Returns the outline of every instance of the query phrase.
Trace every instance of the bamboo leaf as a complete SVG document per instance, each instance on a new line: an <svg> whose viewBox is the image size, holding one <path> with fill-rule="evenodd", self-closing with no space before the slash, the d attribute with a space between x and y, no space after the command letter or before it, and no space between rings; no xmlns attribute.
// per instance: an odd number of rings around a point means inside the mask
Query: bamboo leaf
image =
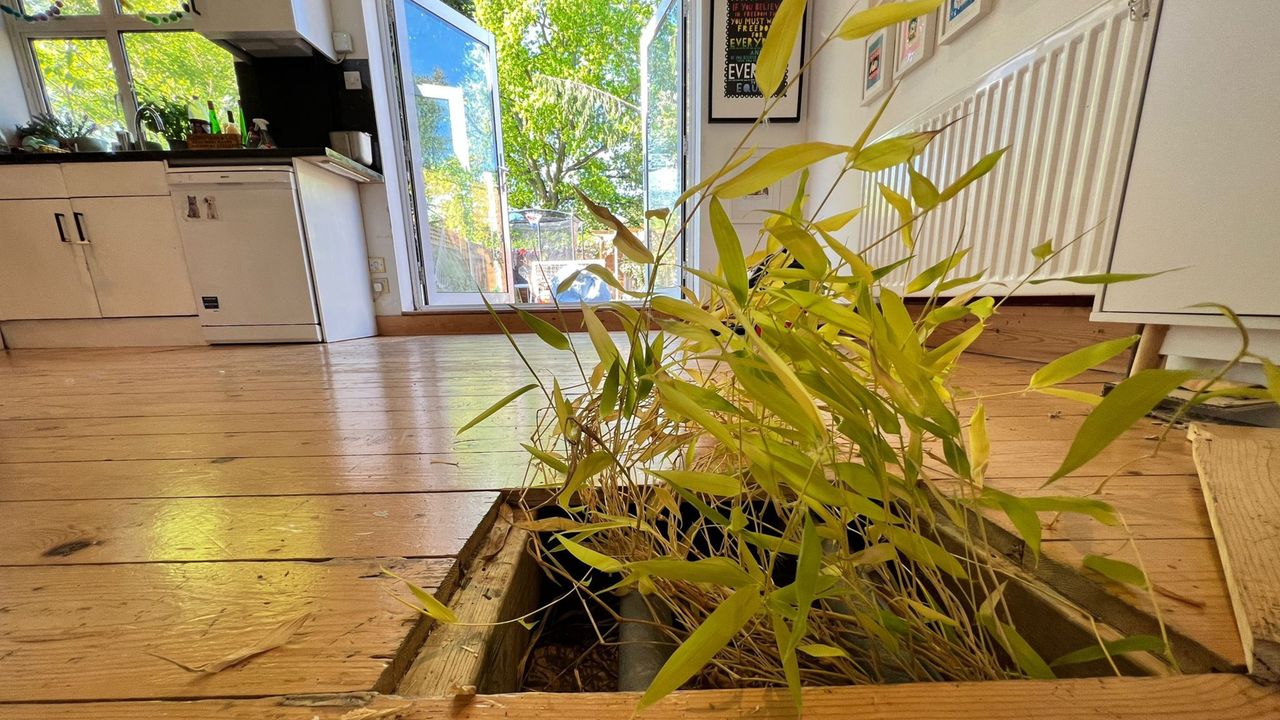
<svg viewBox="0 0 1280 720"><path fill-rule="evenodd" d="M809 142L776 149L768 153L742 172L713 190L713 194L723 199L731 199L745 196L765 188L785 177L823 159L848 152L850 148L846 146L822 142Z"/></svg>
<svg viewBox="0 0 1280 720"><path fill-rule="evenodd" d="M671 558L660 558L629 563L626 567L628 571L642 575L658 577L663 579L716 585L735 589L755 584L750 575L741 567L727 558L713 557L693 561Z"/></svg>
<svg viewBox="0 0 1280 720"><path fill-rule="evenodd" d="M1037 390L1062 383L1100 365L1125 351L1140 339L1139 334L1102 342L1070 353L1051 362L1044 366L1033 375L1029 383L1029 389Z"/></svg>
<svg viewBox="0 0 1280 720"><path fill-rule="evenodd" d="M747 273L744 254L738 234L718 198L712 197L709 206L709 214L712 234L720 261L721 270L728 286L734 297L740 305L746 305L748 290Z"/></svg>
<svg viewBox="0 0 1280 720"><path fill-rule="evenodd" d="M642 697L637 709L642 711L677 689L709 663L756 614L764 602L758 588L752 586L740 589L716 607L674 652L659 671Z"/></svg>
<svg viewBox="0 0 1280 720"><path fill-rule="evenodd" d="M1019 499L1036 513L1046 512L1083 514L1091 517L1104 525L1114 526L1119 524L1120 519L1114 507L1108 503L1097 499L1067 496L1034 496Z"/></svg>
<svg viewBox="0 0 1280 720"><path fill-rule="evenodd" d="M931 210L940 203L940 197L938 189L933 182L909 165L908 170L910 180L912 197L917 206L925 210Z"/></svg>
<svg viewBox="0 0 1280 720"><path fill-rule="evenodd" d="M649 302L655 311L678 319L685 322L717 332L722 332L726 330L725 326L717 319L705 310L691 303L662 295L654 295Z"/></svg>
<svg viewBox="0 0 1280 720"><path fill-rule="evenodd" d="M1272 399L1278 404L1280 404L1280 369L1269 360L1263 359L1264 372L1267 383L1267 389Z"/></svg>
<svg viewBox="0 0 1280 720"><path fill-rule="evenodd" d="M538 317L522 309L512 306L519 316L532 331L549 346L559 350L567 350L571 347L567 336L553 325Z"/></svg>
<svg viewBox="0 0 1280 720"><path fill-rule="evenodd" d="M816 643L810 643L797 645L797 650L815 658L833 658L837 657L848 658L849 656L847 652L841 648L829 645Z"/></svg>
<svg viewBox="0 0 1280 720"><path fill-rule="evenodd" d="M1053 396L1090 405L1096 407L1102 402L1103 397L1098 394L1076 390L1052 387L1038 390L1039 393Z"/></svg>
<svg viewBox="0 0 1280 720"><path fill-rule="evenodd" d="M938 544L909 530L886 525L880 528L897 549L912 560L938 569L957 578L966 579L967 575L963 567L957 559Z"/></svg>
<svg viewBox="0 0 1280 720"><path fill-rule="evenodd" d="M608 332L599 319L592 307L583 302L582 307L584 323L591 341L601 362L608 363L618 360L619 352Z"/></svg>
<svg viewBox="0 0 1280 720"><path fill-rule="evenodd" d="M1030 505L1019 498L1002 493L997 503L1012 523L1020 536L1032 552L1035 559L1039 557L1043 530L1036 512Z"/></svg>
<svg viewBox="0 0 1280 720"><path fill-rule="evenodd" d="M744 490L743 484L741 479L721 474L705 472L684 470L651 470L650 473L678 487L691 491L723 497L733 497L740 496Z"/></svg>
<svg viewBox="0 0 1280 720"><path fill-rule="evenodd" d="M1158 276L1171 272L1175 272L1186 268L1173 268L1167 270L1151 273L1112 273L1090 274L1076 276L1053 278L1044 278L1028 281L1032 285L1038 285L1053 282L1065 282L1089 285L1107 285L1140 280Z"/></svg>
<svg viewBox="0 0 1280 720"><path fill-rule="evenodd" d="M943 0L915 0L911 2L897 3L888 3L856 13L841 23L834 35L842 40L850 40L865 37L879 30L926 13L940 6Z"/></svg>
<svg viewBox="0 0 1280 720"><path fill-rule="evenodd" d="M575 192L580 200L590 213L606 225L614 229L615 233L613 240L614 245L620 252L633 261L644 264L651 264L655 261L652 253L627 226L623 221L615 216L610 210L593 202L579 188L575 187Z"/></svg>
<svg viewBox="0 0 1280 720"><path fill-rule="evenodd" d="M1148 585L1147 578L1141 569L1130 563L1096 555L1089 554L1084 556L1082 563L1084 567L1094 571L1115 582L1146 589Z"/></svg>
<svg viewBox="0 0 1280 720"><path fill-rule="evenodd" d="M1033 257L1042 262L1051 257L1054 251L1051 240L1038 245L1031 250Z"/></svg>
<svg viewBox="0 0 1280 720"><path fill-rule="evenodd" d="M879 141L864 148L853 160L853 167L864 172L874 173L909 161L921 153L940 132L931 130L912 133Z"/></svg>
<svg viewBox="0 0 1280 720"><path fill-rule="evenodd" d="M1053 679L1055 675L1050 667L1016 630L1012 625L1000 621L996 616L995 607L1001 601L1006 583L1001 583L984 601L976 614L979 624L992 635L1027 676L1034 679Z"/></svg>
<svg viewBox="0 0 1280 720"><path fill-rule="evenodd" d="M483 421L497 412L507 405L528 392L539 387L538 383L531 383L520 388L509 394L492 405L461 427L457 432L458 436Z"/></svg>
<svg viewBox="0 0 1280 720"><path fill-rule="evenodd" d="M1087 463L1136 422L1148 413L1173 390L1184 382L1197 376L1198 372L1151 369L1141 371L1118 384L1086 418L1080 427L1062 463L1049 479L1046 485L1063 477Z"/></svg>
<svg viewBox="0 0 1280 720"><path fill-rule="evenodd" d="M915 278L909 282L906 288L906 293L914 293L924 290L940 279L944 277L960 263L968 253L970 249L966 248L959 251L928 268Z"/></svg>
<svg viewBox="0 0 1280 720"><path fill-rule="evenodd" d="M784 223L771 228L769 232L780 242L803 267L805 272L815 278L819 278L826 274L829 267L828 259L822 247L811 234L799 226L789 223Z"/></svg>
<svg viewBox="0 0 1280 720"><path fill-rule="evenodd" d="M755 151L753 147L738 155L720 169L690 187L673 203L673 207L679 207L699 192L721 179L742 165L754 155Z"/></svg>
<svg viewBox="0 0 1280 720"><path fill-rule="evenodd" d="M458 623L458 617L453 611L442 603L431 593L389 570L383 567L380 572L404 583L417 600L422 604L420 611L438 621L446 623Z"/></svg>
<svg viewBox="0 0 1280 720"><path fill-rule="evenodd" d="M568 473L568 466L564 459L558 456L540 449L530 444L522 444L523 448L541 462L549 467L561 473Z"/></svg>
<svg viewBox="0 0 1280 720"><path fill-rule="evenodd" d="M580 561L592 568L608 573L615 573L622 572L625 566L621 561L589 548L562 535L556 535L557 539L568 552Z"/></svg>
<svg viewBox="0 0 1280 720"><path fill-rule="evenodd" d="M836 232L842 229L862 212L863 208L859 207L851 210L839 213L818 221L813 225L818 229L828 233Z"/></svg>
<svg viewBox="0 0 1280 720"><path fill-rule="evenodd" d="M728 429L701 406L688 396L681 392L680 388L671 382L659 382L657 386L659 394L664 406L669 410L688 418L700 426L730 448L736 444L735 437Z"/></svg>
<svg viewBox="0 0 1280 720"><path fill-rule="evenodd" d="M910 251L914 248L914 240L912 234L912 226L914 219L913 208L909 200L881 182L879 188L881 194L885 199L897 212L899 216L904 246Z"/></svg>
<svg viewBox="0 0 1280 720"><path fill-rule="evenodd" d="M959 178L942 190L939 196L939 202L945 202L953 198L965 188L992 170L1009 148L1005 147L988 154L982 158Z"/></svg>
<svg viewBox="0 0 1280 720"><path fill-rule="evenodd" d="M1118 655L1138 652L1161 653L1165 652L1165 644L1160 638L1146 635L1136 635L1113 641L1099 643L1061 656L1050 663L1051 667L1091 662Z"/></svg>
<svg viewBox="0 0 1280 720"><path fill-rule="evenodd" d="M782 0L770 25L756 63L756 83L765 98L773 97L781 87L787 72L788 65L801 29L806 5L805 0Z"/></svg>
<svg viewBox="0 0 1280 720"><path fill-rule="evenodd" d="M990 457L990 446L984 405L979 404L970 418L969 435L969 455L971 472L974 482L982 486Z"/></svg>
<svg viewBox="0 0 1280 720"><path fill-rule="evenodd" d="M605 416L611 415L616 408L619 395L621 367L622 363L616 361L610 364L600 395L600 412Z"/></svg>

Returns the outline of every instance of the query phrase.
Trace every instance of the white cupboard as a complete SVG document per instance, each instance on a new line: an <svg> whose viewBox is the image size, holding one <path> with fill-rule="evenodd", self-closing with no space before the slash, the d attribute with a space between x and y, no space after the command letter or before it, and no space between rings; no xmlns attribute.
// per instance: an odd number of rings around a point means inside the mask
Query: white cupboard
<svg viewBox="0 0 1280 720"><path fill-rule="evenodd" d="M170 205L163 163L74 164L0 167L0 320L33 320L192 316L196 312L177 225Z"/></svg>

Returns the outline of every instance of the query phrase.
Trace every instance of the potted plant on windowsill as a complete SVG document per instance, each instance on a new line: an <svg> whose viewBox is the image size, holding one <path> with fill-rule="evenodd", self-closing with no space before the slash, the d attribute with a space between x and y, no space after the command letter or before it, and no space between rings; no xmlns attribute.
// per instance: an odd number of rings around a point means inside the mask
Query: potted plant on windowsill
<svg viewBox="0 0 1280 720"><path fill-rule="evenodd" d="M68 150L83 152L105 152L110 150L109 143L93 135L98 130L97 125L86 117L73 114L62 115L51 113L43 113L33 116L29 122L15 128L22 147L34 150L42 146L56 146Z"/></svg>
<svg viewBox="0 0 1280 720"><path fill-rule="evenodd" d="M146 129L161 135L167 140L170 150L186 150L190 129L188 118L188 109L184 104L165 98L149 99L139 107L139 112L150 111L143 116L142 124ZM158 127L152 116L158 116L164 127Z"/></svg>

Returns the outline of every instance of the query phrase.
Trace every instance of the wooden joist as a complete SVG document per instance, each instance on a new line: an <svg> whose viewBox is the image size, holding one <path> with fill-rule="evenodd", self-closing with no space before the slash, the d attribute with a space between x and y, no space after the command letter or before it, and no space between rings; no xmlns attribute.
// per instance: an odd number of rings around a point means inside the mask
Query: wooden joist
<svg viewBox="0 0 1280 720"><path fill-rule="evenodd" d="M1253 675L1271 682L1280 682L1280 430L1192 424L1190 431L1205 502L1214 531L1249 671Z"/></svg>
<svg viewBox="0 0 1280 720"><path fill-rule="evenodd" d="M1171 677L915 684L807 689L803 692L804 719L809 720L914 720L922 717L931 720L1091 720L1148 720L1154 716L1164 720L1255 720L1280 716L1280 692L1236 675L1199 675ZM184 702L0 705L0 720L335 720L559 720L719 720L737 718L748 720L796 720L796 709L786 691L751 689L678 692L637 716L637 693L515 694L432 699L410 699L392 696L277 697L245 700L211 700Z"/></svg>

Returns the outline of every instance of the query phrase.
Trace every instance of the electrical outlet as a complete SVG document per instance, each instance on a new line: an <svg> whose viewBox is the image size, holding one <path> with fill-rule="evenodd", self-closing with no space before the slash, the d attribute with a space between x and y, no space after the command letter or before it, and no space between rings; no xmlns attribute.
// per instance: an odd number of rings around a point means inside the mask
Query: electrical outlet
<svg viewBox="0 0 1280 720"><path fill-rule="evenodd" d="M384 274L387 272L385 259L381 257L370 257L368 260L370 274Z"/></svg>
<svg viewBox="0 0 1280 720"><path fill-rule="evenodd" d="M373 297L376 298L381 296L387 293L389 284L386 278L375 278L371 283Z"/></svg>
<svg viewBox="0 0 1280 720"><path fill-rule="evenodd" d="M344 87L348 90L361 90L363 87L361 76L359 71L344 71L343 75L344 79Z"/></svg>

